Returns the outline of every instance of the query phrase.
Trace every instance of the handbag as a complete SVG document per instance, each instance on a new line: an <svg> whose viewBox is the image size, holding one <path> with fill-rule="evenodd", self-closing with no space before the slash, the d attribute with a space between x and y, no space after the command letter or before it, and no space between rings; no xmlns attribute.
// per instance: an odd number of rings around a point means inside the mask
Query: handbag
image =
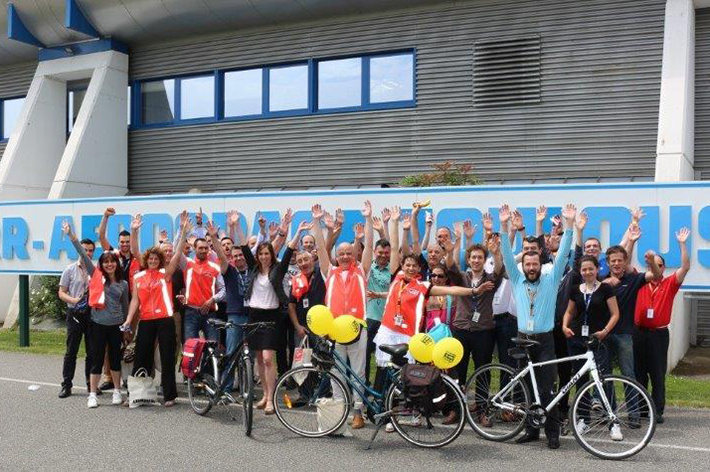
<svg viewBox="0 0 710 472"><path fill-rule="evenodd" d="M451 316L451 297L447 295L446 318L446 323L441 323L440 319L435 319L434 322L435 325L427 333L434 339L435 343L447 337L451 337L452 335L449 325Z"/></svg>
<svg viewBox="0 0 710 472"><path fill-rule="evenodd" d="M140 368L135 374L128 377L127 382L129 397L129 408L136 408L143 405L149 406L158 404L158 398L157 389L152 378L148 374L147 370L144 368Z"/></svg>
<svg viewBox="0 0 710 472"><path fill-rule="evenodd" d="M299 346L294 351L292 366L292 368L303 366L311 366L312 350L309 346L308 337L305 335ZM300 387L307 377L309 372L300 372L293 375L293 378Z"/></svg>
<svg viewBox="0 0 710 472"><path fill-rule="evenodd" d="M319 431L326 431L331 429L343 416L343 412L346 407L344 400L331 398L320 398L315 401L318 427ZM345 424L345 421L342 426L331 434L339 434Z"/></svg>

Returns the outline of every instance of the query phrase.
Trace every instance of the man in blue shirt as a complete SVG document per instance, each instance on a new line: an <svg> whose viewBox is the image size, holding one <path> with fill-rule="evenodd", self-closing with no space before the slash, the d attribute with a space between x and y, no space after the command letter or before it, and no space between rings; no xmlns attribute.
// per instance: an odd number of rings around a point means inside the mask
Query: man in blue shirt
<svg viewBox="0 0 710 472"><path fill-rule="evenodd" d="M529 348L530 355L533 362L542 362L555 359L555 351L553 333L558 288L568 262L572 241L572 233L577 211L574 205L567 204L562 213L564 224L564 233L551 271L542 274L541 255L536 252L525 252L522 258L522 273L518 268L508 238L501 238L501 249L506 270L510 280L514 299L516 303L519 337L534 340L540 344ZM536 380L542 406L546 405L554 398L555 389L556 367L552 365L536 368ZM556 405L550 412L545 424L545 432L550 450L559 448L559 422ZM499 211L501 233L507 233L512 211L505 204ZM525 434L515 442L521 443L533 441L539 439L539 430L528 424Z"/></svg>

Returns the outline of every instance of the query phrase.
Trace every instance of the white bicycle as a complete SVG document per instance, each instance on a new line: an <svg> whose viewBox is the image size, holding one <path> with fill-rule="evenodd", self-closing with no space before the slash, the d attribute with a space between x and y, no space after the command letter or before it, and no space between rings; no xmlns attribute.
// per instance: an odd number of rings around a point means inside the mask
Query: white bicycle
<svg viewBox="0 0 710 472"><path fill-rule="evenodd" d="M527 359L527 366L517 371L505 365L489 364L477 369L468 381L466 387L468 421L475 431L483 438L494 441L506 441L518 435L527 423L537 428L543 427L552 409L583 375L591 372L591 379L578 389L570 410L570 422L575 438L584 449L600 458L617 460L630 457L642 450L650 441L655 431L656 419L655 407L649 393L635 380L619 375L600 375L591 347L597 340L593 339L587 342L587 353L538 363L531 362L528 348L540 344L532 339L512 338L517 347L510 350L513 357L520 360ZM583 366L546 406L541 405L534 368L576 360L586 360ZM528 385L525 380L528 375L534 396L532 403Z"/></svg>

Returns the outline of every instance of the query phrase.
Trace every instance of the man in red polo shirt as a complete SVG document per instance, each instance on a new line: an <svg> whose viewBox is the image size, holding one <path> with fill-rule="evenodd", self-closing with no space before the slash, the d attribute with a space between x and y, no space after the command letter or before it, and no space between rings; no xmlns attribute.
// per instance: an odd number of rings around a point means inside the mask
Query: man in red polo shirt
<svg viewBox="0 0 710 472"><path fill-rule="evenodd" d="M633 341L636 380L647 389L650 380L652 388L651 394L656 407L658 424L664 422L663 416L665 404L665 376L667 368L667 353L669 345L669 327L674 299L690 267L690 260L687 249L686 242L690 232L688 228L681 228L676 234L676 238L679 244L681 252L681 267L669 276L654 279L640 289L637 296L634 320L636 326ZM665 261L661 256L656 255L656 262L662 271L665 267Z"/></svg>

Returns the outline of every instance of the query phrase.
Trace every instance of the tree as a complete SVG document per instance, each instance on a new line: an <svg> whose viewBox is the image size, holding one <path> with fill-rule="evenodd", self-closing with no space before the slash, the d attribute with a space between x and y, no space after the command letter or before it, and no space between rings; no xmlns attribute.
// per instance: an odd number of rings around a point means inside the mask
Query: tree
<svg viewBox="0 0 710 472"><path fill-rule="evenodd" d="M483 181L472 173L473 165L469 164L457 164L452 161L447 161L443 163L433 164L433 172L409 175L404 177L399 184L402 187L417 187L448 186L481 185Z"/></svg>

